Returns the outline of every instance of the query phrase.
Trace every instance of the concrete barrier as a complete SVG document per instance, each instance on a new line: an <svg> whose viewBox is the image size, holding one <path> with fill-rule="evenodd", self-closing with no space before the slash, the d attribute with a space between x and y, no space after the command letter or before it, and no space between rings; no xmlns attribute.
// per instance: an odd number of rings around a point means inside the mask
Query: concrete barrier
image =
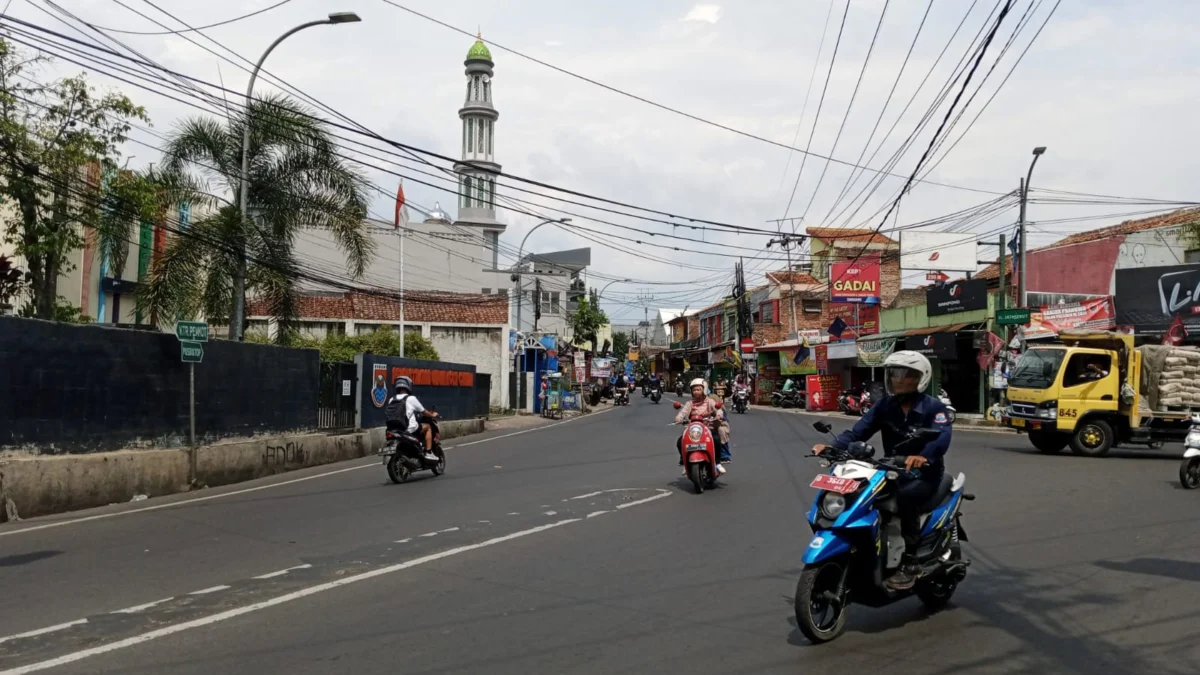
<svg viewBox="0 0 1200 675"><path fill-rule="evenodd" d="M155 497L187 491L190 458L188 449L144 449L73 455L0 457L0 523L16 515L25 518L130 501L136 495ZM197 482L208 487L226 485L302 468L359 458L376 453L385 443L385 430L380 427L350 433L334 434L320 433L267 437L225 442L197 448ZM443 440L483 432L484 419L443 421L440 425Z"/></svg>

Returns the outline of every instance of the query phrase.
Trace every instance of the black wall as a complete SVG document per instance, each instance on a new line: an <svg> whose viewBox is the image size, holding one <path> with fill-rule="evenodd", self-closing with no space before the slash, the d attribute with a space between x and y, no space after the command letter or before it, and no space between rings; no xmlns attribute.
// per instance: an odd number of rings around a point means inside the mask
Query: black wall
<svg viewBox="0 0 1200 675"><path fill-rule="evenodd" d="M151 441L175 435L186 443L188 431L188 366L180 362L180 346L174 335L2 317L0 321L0 446L36 444L42 452L71 453L118 449L136 440ZM217 340L206 343L203 362L196 365L196 433L200 439L315 428L317 424L319 352Z"/></svg>
<svg viewBox="0 0 1200 675"><path fill-rule="evenodd" d="M435 408L441 418L446 420L469 419L475 416L475 386L436 384L423 384L421 377L415 376L418 371L440 371L443 380L446 373L457 373L474 380L476 367L472 365L363 354L362 359L362 368L359 381L362 392L360 428L382 427L387 422L384 407L377 406L373 397L375 365L386 366L385 384L387 389L386 396L390 397L394 392L392 385L396 369L414 379L414 394L425 408Z"/></svg>

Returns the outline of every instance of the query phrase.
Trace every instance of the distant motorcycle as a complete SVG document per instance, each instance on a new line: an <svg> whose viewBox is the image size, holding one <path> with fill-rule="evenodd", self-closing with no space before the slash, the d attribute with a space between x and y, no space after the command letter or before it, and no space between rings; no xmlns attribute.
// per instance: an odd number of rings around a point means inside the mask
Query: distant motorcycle
<svg viewBox="0 0 1200 675"><path fill-rule="evenodd" d="M749 399L749 392L747 388L739 388L734 391L733 396L734 410L740 414L744 414L748 411Z"/></svg>
<svg viewBox="0 0 1200 675"><path fill-rule="evenodd" d="M1200 487L1200 413L1192 414L1191 427L1185 439L1185 449L1184 456L1179 468L1179 474L1181 485L1186 489L1195 489Z"/></svg>
<svg viewBox="0 0 1200 675"><path fill-rule="evenodd" d="M430 425L432 429L433 439L431 452L437 459L426 458L423 440L405 432L399 426L405 422L389 422L385 437L385 445L379 454L383 457L383 463L386 467L390 479L395 483L403 483L408 481L414 471L429 470L436 476L442 475L446 468L445 455L440 442L440 430L436 419L423 415L421 421Z"/></svg>
<svg viewBox="0 0 1200 675"><path fill-rule="evenodd" d="M682 397L684 392L684 386L681 378L676 380L675 391L677 397Z"/></svg>
<svg viewBox="0 0 1200 675"><path fill-rule="evenodd" d="M663 393L661 383L653 387L650 391L650 398L653 403L658 404L660 401Z"/></svg>
<svg viewBox="0 0 1200 675"><path fill-rule="evenodd" d="M939 389L939 399L946 407L946 411L949 423L953 424L956 419L956 410L952 404L947 392L943 389Z"/></svg>
<svg viewBox="0 0 1200 675"><path fill-rule="evenodd" d="M642 393L643 397L648 397L650 393L650 389L648 385L644 384L643 384L641 388Z"/></svg>
<svg viewBox="0 0 1200 675"><path fill-rule="evenodd" d="M629 399L628 390L624 389L616 389L613 399L613 406L624 405L629 405Z"/></svg>

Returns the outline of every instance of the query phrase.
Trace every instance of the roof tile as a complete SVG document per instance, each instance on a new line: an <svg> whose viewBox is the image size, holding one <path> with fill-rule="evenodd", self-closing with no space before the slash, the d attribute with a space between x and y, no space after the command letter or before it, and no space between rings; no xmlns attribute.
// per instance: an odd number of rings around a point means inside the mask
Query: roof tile
<svg viewBox="0 0 1200 675"><path fill-rule="evenodd" d="M508 323L509 305L507 296L442 292L408 291L405 298L404 317L406 322L464 324L482 324L503 325ZM396 298L356 292L341 293L303 294L298 297L298 315L303 318L319 319L394 322L399 321L399 306ZM269 316L267 303L260 298L249 302L248 312L251 317Z"/></svg>

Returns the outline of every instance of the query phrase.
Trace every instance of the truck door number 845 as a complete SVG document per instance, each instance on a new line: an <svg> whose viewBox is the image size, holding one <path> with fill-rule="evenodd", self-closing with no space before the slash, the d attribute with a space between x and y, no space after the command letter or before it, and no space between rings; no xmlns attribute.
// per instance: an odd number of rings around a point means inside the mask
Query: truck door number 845
<svg viewBox="0 0 1200 675"><path fill-rule="evenodd" d="M1078 415L1076 409L1062 409L1059 413L1060 416L1066 418L1076 418Z"/></svg>

